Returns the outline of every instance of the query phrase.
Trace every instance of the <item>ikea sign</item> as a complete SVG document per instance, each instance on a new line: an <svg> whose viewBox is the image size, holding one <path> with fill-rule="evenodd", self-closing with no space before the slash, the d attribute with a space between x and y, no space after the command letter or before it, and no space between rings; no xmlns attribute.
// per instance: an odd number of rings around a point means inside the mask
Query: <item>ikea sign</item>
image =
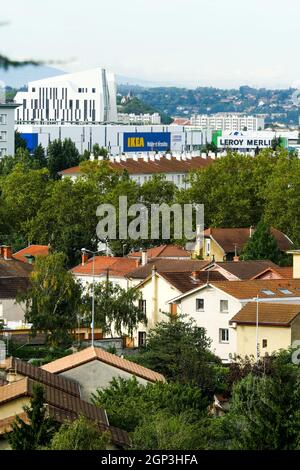
<svg viewBox="0 0 300 470"><path fill-rule="evenodd" d="M123 148L124 152L145 152L156 151L165 152L170 150L171 144L171 132L150 132L140 133L136 133L124 133Z"/></svg>

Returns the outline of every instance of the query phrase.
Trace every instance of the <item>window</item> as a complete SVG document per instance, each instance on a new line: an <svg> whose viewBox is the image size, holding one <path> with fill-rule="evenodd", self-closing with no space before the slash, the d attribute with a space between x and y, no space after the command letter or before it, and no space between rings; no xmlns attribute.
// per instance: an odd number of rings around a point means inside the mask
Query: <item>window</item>
<svg viewBox="0 0 300 470"><path fill-rule="evenodd" d="M139 331L138 334L138 346L141 347L145 346L146 344L146 332L142 331Z"/></svg>
<svg viewBox="0 0 300 470"><path fill-rule="evenodd" d="M267 346L267 339L263 339L262 342L262 348L266 348Z"/></svg>
<svg viewBox="0 0 300 470"><path fill-rule="evenodd" d="M228 313L228 300L220 300L220 312L224 313Z"/></svg>
<svg viewBox="0 0 300 470"><path fill-rule="evenodd" d="M204 309L204 299L196 299L196 310L199 311L203 311Z"/></svg>
<svg viewBox="0 0 300 470"><path fill-rule="evenodd" d="M35 92L36 90L36 88L32 88L32 92Z"/></svg>
<svg viewBox="0 0 300 470"><path fill-rule="evenodd" d="M5 125L7 121L7 115L5 114L0 114L0 124Z"/></svg>
<svg viewBox="0 0 300 470"><path fill-rule="evenodd" d="M96 93L96 88L92 88L92 93Z"/></svg>
<svg viewBox="0 0 300 470"><path fill-rule="evenodd" d="M290 290L282 288L279 288L278 291L286 295L292 294L292 292Z"/></svg>
<svg viewBox="0 0 300 470"><path fill-rule="evenodd" d="M139 302L139 307L140 311L144 313L146 316L146 300L142 299L140 299Z"/></svg>
<svg viewBox="0 0 300 470"><path fill-rule="evenodd" d="M7 135L6 131L1 131L0 134L0 140L2 141L6 141Z"/></svg>
<svg viewBox="0 0 300 470"><path fill-rule="evenodd" d="M220 343L228 343L229 341L229 330L227 329L220 329L219 332L219 339Z"/></svg>
<svg viewBox="0 0 300 470"><path fill-rule="evenodd" d="M206 254L209 255L210 255L210 241L208 238L206 241Z"/></svg>
<svg viewBox="0 0 300 470"><path fill-rule="evenodd" d="M270 290L266 289L264 289L260 291L262 292L262 293L266 295L271 296L275 295L275 293Z"/></svg>

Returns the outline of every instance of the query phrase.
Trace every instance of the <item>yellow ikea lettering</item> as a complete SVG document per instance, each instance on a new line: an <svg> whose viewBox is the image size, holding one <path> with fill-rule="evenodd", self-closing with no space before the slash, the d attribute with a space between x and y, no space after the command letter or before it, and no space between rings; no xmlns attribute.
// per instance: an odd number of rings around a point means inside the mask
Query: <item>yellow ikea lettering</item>
<svg viewBox="0 0 300 470"><path fill-rule="evenodd" d="M128 139L128 147L143 147L145 146L144 139L143 137L131 137L129 138Z"/></svg>

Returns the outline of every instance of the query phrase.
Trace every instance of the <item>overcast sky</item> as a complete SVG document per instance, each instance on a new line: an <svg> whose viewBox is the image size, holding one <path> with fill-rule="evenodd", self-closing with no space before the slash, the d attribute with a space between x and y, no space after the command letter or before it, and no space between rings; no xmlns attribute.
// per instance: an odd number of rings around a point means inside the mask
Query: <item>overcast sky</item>
<svg viewBox="0 0 300 470"><path fill-rule="evenodd" d="M300 0L83 0L12 0L1 5L0 22L7 20L11 24L0 27L0 52L14 58L27 58L70 61L64 66L54 64L58 68L73 71L100 66L104 66L118 74L153 81L190 85L238 86L244 84L255 86L283 87L300 84L299 38L300 10Z"/></svg>

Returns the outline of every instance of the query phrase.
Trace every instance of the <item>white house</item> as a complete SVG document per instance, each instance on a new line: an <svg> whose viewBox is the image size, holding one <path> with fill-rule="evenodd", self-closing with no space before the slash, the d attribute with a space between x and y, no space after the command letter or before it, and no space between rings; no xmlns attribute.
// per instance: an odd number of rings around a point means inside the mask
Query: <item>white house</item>
<svg viewBox="0 0 300 470"><path fill-rule="evenodd" d="M249 302L271 302L300 304L300 279L259 279L261 280L239 281L216 281L197 287L174 298L169 300L169 304L176 304L179 312L195 319L197 325L206 329L207 335L212 341L211 350L225 362L230 361L230 356L237 353L236 324L230 324L231 319Z"/></svg>
<svg viewBox="0 0 300 470"><path fill-rule="evenodd" d="M10 155L13 156L15 152L15 144L14 121L14 117L15 111L18 107L18 104L8 103L0 103L0 158L6 155Z"/></svg>

